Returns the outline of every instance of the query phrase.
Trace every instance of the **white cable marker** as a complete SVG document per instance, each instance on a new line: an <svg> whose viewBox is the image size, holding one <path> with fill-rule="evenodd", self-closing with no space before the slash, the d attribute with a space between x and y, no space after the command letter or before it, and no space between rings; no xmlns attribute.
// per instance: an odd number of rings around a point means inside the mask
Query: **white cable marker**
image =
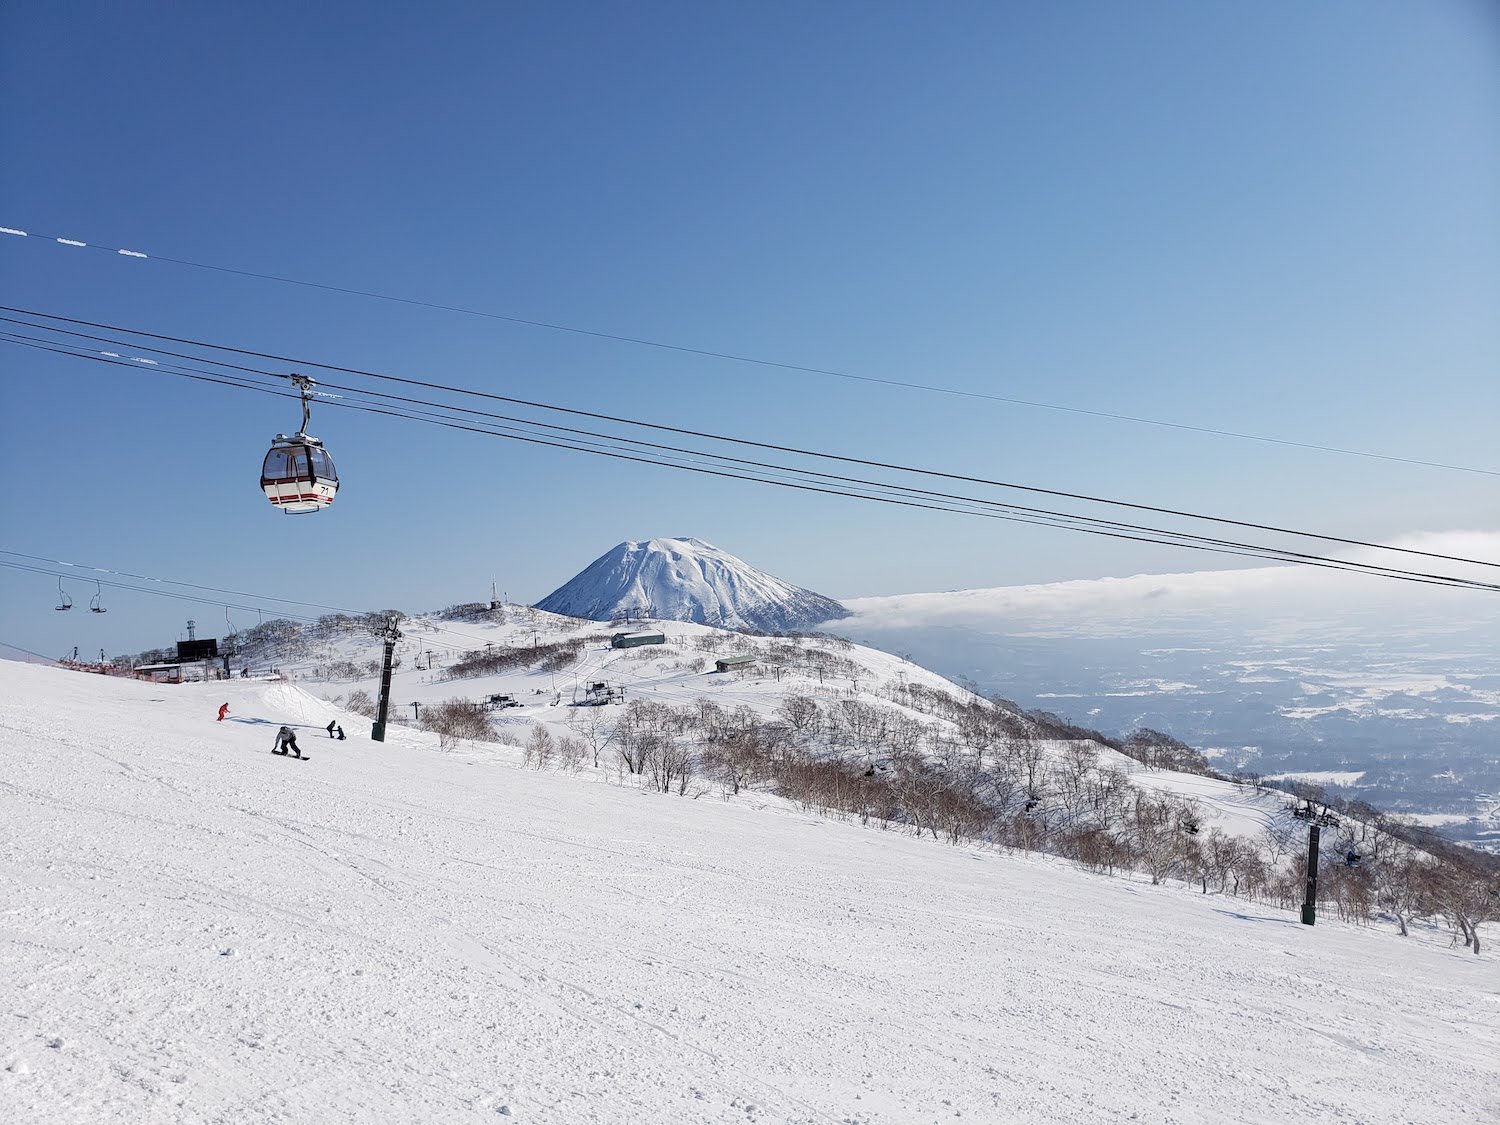
<svg viewBox="0 0 1500 1125"><path fill-rule="evenodd" d="M123 358L120 353L118 353L107 351L103 351L99 354L109 357L118 358Z"/></svg>
<svg viewBox="0 0 1500 1125"><path fill-rule="evenodd" d="M125 249L120 249L116 252L121 255L144 259L148 257L146 253Z"/></svg>
<svg viewBox="0 0 1500 1125"><path fill-rule="evenodd" d="M158 361L152 359L136 356L138 357L131 357L132 361L153 365L158 365Z"/></svg>
<svg viewBox="0 0 1500 1125"><path fill-rule="evenodd" d="M87 247L87 243L80 241L60 237L55 240L61 244L79 247Z"/></svg>
<svg viewBox="0 0 1500 1125"><path fill-rule="evenodd" d="M0 233L26 237L28 232L12 228L0 227Z"/></svg>

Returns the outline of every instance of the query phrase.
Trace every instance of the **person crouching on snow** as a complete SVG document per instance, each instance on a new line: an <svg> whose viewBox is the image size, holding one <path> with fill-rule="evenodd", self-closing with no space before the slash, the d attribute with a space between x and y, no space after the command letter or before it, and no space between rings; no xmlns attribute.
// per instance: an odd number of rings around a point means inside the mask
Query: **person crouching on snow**
<svg viewBox="0 0 1500 1125"><path fill-rule="evenodd" d="M295 732L289 726L283 725L278 731L276 743L273 753L285 755L290 750L299 758L303 757L297 744Z"/></svg>

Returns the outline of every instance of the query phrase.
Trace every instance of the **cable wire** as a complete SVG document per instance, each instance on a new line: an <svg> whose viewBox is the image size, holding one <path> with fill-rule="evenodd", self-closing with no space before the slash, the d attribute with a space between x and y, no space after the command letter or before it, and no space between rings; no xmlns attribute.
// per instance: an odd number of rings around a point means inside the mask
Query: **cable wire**
<svg viewBox="0 0 1500 1125"><path fill-rule="evenodd" d="M687 436L818 459L1086 502L1351 546L1481 566L1500 567L1500 563L1388 545L1350 538L1095 496L845 456L626 418L365 370L159 334L0 305L0 310L103 330L301 366L341 372L367 378L408 385ZM162 354L205 361L199 357L147 347ZM68 331L32 324L26 326L55 331ZM8 317L0 317L0 321L27 323Z"/></svg>
<svg viewBox="0 0 1500 1125"><path fill-rule="evenodd" d="M568 334L718 360L870 384L1032 408L1287 447L1479 475L1500 476L1500 471L1470 466L1282 438L1121 413L874 376L673 343L414 298L201 262L61 237L35 235L51 244L96 250L137 260L149 260L202 270L453 313ZM32 232L0 226L0 233L31 238Z"/></svg>
<svg viewBox="0 0 1500 1125"><path fill-rule="evenodd" d="M490 428L443 420L424 411L417 415L397 410L334 401L331 405L446 426L451 428L638 462L828 494L854 497L906 506L1041 524L1129 540L1176 546L1262 560L1297 563L1433 584L1500 591L1500 587L1447 575L1425 573L1343 559L1334 559L1281 548L1199 536L1184 532L1145 527L1066 513L1004 505L995 501L931 492L883 482L871 482L738 459L738 463L850 482L863 488L882 489L902 495L941 496L941 503L934 504L869 493L851 488L826 488L743 473L722 471L655 458L640 457L599 448L595 443L580 445L496 431ZM145 368L120 358L44 348L62 354L117 364L134 370L175 374L163 364ZM190 374L190 378L293 398L292 394L260 387L247 387L244 380L233 376L233 381ZM980 505L1003 510L973 510ZM700 457L722 456L689 451ZM469 410L445 405L444 409ZM1147 533L1127 534L1127 530Z"/></svg>

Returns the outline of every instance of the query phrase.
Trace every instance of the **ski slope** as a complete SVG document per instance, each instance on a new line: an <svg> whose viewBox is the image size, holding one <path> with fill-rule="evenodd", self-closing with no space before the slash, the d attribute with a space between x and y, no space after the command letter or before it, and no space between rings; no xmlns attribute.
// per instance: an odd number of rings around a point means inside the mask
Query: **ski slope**
<svg viewBox="0 0 1500 1125"><path fill-rule="evenodd" d="M296 686L250 680L165 687L0 661L0 1115L17 1122L843 1122L1476 1122L1500 1119L1500 976L1493 953L1477 957L1426 931L1407 939L1322 918L1314 929L1240 900L1089 875L1052 860L948 846L811 815L764 796L683 798L646 793L596 777L525 771L511 747L485 745L442 753L434 736L393 727L385 744L370 743L367 724ZM281 723L296 725L309 762L269 754ZM318 728L341 720L351 738L335 743Z"/></svg>

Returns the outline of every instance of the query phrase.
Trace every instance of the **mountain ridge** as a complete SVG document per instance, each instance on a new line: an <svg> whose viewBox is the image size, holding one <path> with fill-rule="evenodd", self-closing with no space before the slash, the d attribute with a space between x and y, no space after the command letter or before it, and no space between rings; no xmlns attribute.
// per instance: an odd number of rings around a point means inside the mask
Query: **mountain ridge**
<svg viewBox="0 0 1500 1125"><path fill-rule="evenodd" d="M601 621L633 616L716 625L723 628L770 632L802 630L850 615L839 601L779 579L698 538L686 536L624 541L596 559L574 577L536 603L538 610Z"/></svg>

